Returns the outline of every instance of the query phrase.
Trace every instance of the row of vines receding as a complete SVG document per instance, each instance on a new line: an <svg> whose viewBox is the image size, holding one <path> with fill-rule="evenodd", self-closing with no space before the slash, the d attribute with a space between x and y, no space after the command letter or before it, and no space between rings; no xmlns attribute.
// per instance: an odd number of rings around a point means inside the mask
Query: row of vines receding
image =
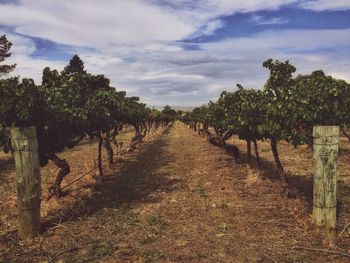
<svg viewBox="0 0 350 263"><path fill-rule="evenodd" d="M94 75L85 70L83 61L75 54L66 67L61 71L47 67L43 69L42 82L38 86L32 79L16 77L0 78L0 148L7 152L11 150L9 131L10 127L22 127L35 126L37 134L40 165L44 166L50 161L60 168L54 184L50 189L51 194L60 194L60 186L63 179L70 171L69 163L57 155L65 149L74 147L86 137L92 139L97 138L99 142L98 153L98 166L100 175L103 175L101 153L105 147L109 164L113 162L113 150L110 143L120 146L115 137L126 126L132 126L136 131L129 147L131 151L148 134L162 125L167 125L174 120L176 112L168 106L162 112L146 107L146 104L140 102L138 97L127 97L125 91L120 91L111 85L110 81L105 75ZM11 42L7 40L6 36L1 36L0 41L0 63L10 56ZM15 68L15 65L0 65L0 76L5 76Z"/></svg>
<svg viewBox="0 0 350 263"><path fill-rule="evenodd" d="M285 141L295 146L306 144L312 149L313 143L312 131L314 125L339 125L344 135L350 140L347 128L350 122L350 85L346 81L337 79L331 76L327 76L322 70L315 71L308 75L302 75L292 76L297 69L287 61L281 61L269 59L262 64L269 70L270 74L262 90L244 88L238 83L237 90L229 92L223 91L217 101L211 101L206 105L196 108L182 117L182 121L199 133L207 135L212 143L224 147L232 153L239 162L239 151L237 147L225 143L234 135L247 142L247 162L251 164L252 154L252 145L254 145L257 162L261 167L257 142L263 140L270 140L271 149L280 179L283 185L285 194L287 194L288 188L283 170L283 165L279 157L278 145L279 141Z"/></svg>

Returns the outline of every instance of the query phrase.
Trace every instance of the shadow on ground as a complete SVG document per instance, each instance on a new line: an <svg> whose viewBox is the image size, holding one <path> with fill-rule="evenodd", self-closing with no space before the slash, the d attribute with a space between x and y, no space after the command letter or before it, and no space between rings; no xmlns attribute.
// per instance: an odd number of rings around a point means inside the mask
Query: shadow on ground
<svg viewBox="0 0 350 263"><path fill-rule="evenodd" d="M308 200L312 200L313 190L313 175L305 173L306 174L293 174L285 171L284 174L286 177L287 182L291 190L289 197L292 198L297 198L302 196ZM267 178L273 181L279 181L279 175L275 163L265 158L260 157L261 166L260 168L253 153L252 154L252 160L250 165L253 169L260 170L264 178ZM240 159L242 164L249 164L247 161L247 157L246 153L240 152ZM231 143L227 145L232 145Z"/></svg>
<svg viewBox="0 0 350 263"><path fill-rule="evenodd" d="M88 198L76 200L74 204L66 209L61 213L46 220L42 226L44 232L59 223L76 220L78 218L88 216L93 214L104 208L124 208L139 203L158 202L151 194L156 191L169 192L175 189L180 185L181 181L168 178L170 174L159 169L165 166L172 161L172 157L167 154L166 149L166 139L170 131L171 127L166 128L161 136L143 147L146 147L139 153L131 153L137 158L130 158L121 165L120 169L114 171L103 179L101 183L92 185L93 184L84 186L93 188L92 193Z"/></svg>
<svg viewBox="0 0 350 263"><path fill-rule="evenodd" d="M293 174L288 172L284 172L289 187L289 191L288 198L298 198L302 197L306 199L310 210L312 206L313 194L313 173ZM279 176L276 167L275 163L270 161L265 158L260 157L261 167L260 169L256 160L252 154L252 168L256 169L261 171L263 176L273 181L279 181ZM350 194L350 187L345 184L341 181L338 181L338 203L337 205L338 215L346 215L350 213L350 207L343 204L348 202ZM241 157L242 163L248 164L246 161L248 156L244 153L241 153Z"/></svg>

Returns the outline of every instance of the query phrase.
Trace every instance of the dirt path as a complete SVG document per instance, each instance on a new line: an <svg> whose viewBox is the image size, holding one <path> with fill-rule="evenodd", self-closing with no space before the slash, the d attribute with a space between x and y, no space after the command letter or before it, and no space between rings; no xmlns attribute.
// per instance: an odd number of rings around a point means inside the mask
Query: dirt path
<svg viewBox="0 0 350 263"><path fill-rule="evenodd" d="M283 210L280 206L281 199L278 184L267 179L260 179L257 172L248 168L243 164L238 165L222 150L215 147L177 121L173 126L165 130L163 134L142 145L139 151L119 159L113 169L100 184L84 184L80 188L92 188L89 194L82 197L76 196L76 201L63 209L59 213L45 219L43 233L36 243L29 246L21 246L9 237L5 240L8 247L0 251L0 261L33 262L38 261L55 262L61 260L61 262L299 262L348 262L344 258L334 255L296 249L294 247L322 247L322 236L316 234L311 226L309 215L311 206L302 198L289 199L287 209Z"/></svg>

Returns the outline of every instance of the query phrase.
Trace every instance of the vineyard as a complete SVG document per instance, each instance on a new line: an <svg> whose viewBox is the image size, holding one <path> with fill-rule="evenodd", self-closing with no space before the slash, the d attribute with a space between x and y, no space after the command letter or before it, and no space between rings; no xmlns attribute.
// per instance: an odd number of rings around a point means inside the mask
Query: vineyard
<svg viewBox="0 0 350 263"><path fill-rule="evenodd" d="M47 67L43 69L41 85L31 79L5 76L17 66L3 64L0 68L0 121L0 146L3 151L0 155L0 262L291 262L350 262L350 130L350 84L317 70L308 75L292 75L297 69L287 61L267 59L262 65L270 74L262 90L244 88L238 83L236 89L222 92L217 100L187 112L177 111L166 105L162 110L150 108L137 97L131 97L111 84L107 76L88 73L81 58L75 54L62 71ZM0 63L10 56L11 44L4 35L0 40Z"/></svg>
<svg viewBox="0 0 350 263"><path fill-rule="evenodd" d="M268 143L261 143L260 150L264 168L261 172L244 164L235 164L234 158L221 149L212 145L208 141L177 121L172 127L163 130L151 137L135 152L125 155L117 155L115 163L99 183L97 171L74 184L63 198L47 200L44 190L42 205L43 231L34 244L24 246L16 238L16 201L13 165L2 156L2 168L2 178L7 178L2 187L1 220L7 224L3 231L1 242L2 261L13 260L24 262L29 257L33 260L54 262L58 260L87 262L96 260L122 262L209 261L230 262L233 258L239 262L282 262L287 259L291 262L348 262L340 253L335 255L317 251L299 250L298 247L328 250L324 243L324 234L316 232L311 222L312 200L312 153L305 147L296 148L284 143L280 144L281 160L285 165L288 182L294 187L285 210L281 204L281 190L277 175L270 170L274 162ZM349 205L349 178L347 173L349 162L349 148L344 137L339 164L343 181L339 187L341 208L339 218L339 235L336 241L338 246L343 249L349 246L348 218L350 214ZM71 162L71 175L66 179L69 183L94 166L95 152L98 146L98 140L64 151L62 156ZM47 189L53 180L54 165L50 164L42 170L43 189ZM133 131L120 134L120 140L126 142L132 138ZM245 142L235 137L228 142L244 147ZM242 147L242 156L246 152Z"/></svg>

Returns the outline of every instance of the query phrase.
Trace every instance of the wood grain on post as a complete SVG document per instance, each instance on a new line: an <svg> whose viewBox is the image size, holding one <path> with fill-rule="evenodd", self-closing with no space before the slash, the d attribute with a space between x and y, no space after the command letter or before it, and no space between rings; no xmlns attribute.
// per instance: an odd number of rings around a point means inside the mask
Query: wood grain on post
<svg viewBox="0 0 350 263"><path fill-rule="evenodd" d="M314 178L313 201L313 220L316 226L324 226L330 231L327 233L331 233L335 234L336 224L337 189L337 162L339 147L339 126L315 126L313 130L314 144L314 163L315 167Z"/></svg>
<svg viewBox="0 0 350 263"><path fill-rule="evenodd" d="M38 150L38 145L35 127L26 127L22 128L11 128L10 132L11 134L11 143L14 153L16 171L17 185L17 190L18 218L18 235L20 239L24 239L33 238L38 235L40 228L40 196L41 192L40 173Z"/></svg>

